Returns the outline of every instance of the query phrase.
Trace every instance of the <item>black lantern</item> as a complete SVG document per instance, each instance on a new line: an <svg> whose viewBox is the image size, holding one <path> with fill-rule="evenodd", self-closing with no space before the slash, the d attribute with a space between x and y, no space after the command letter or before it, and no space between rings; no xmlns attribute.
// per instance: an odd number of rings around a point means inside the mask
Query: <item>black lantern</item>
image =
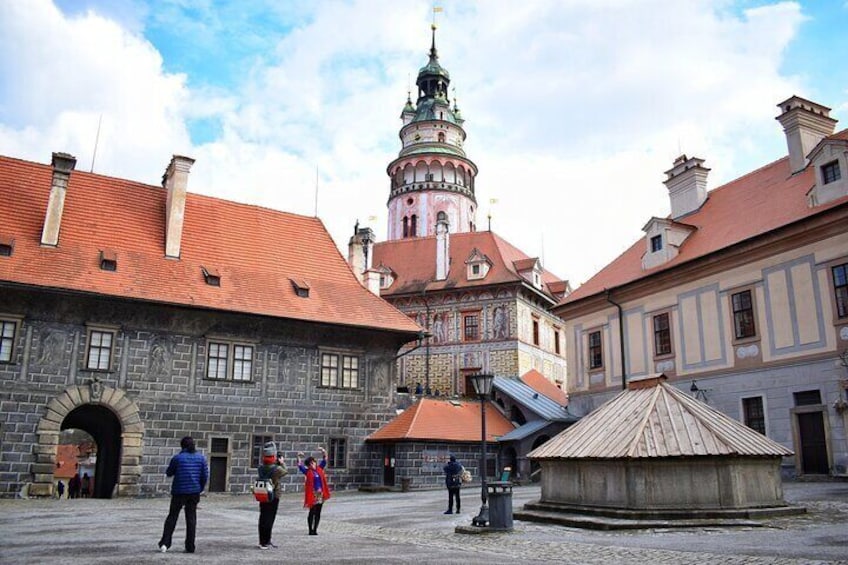
<svg viewBox="0 0 848 565"><path fill-rule="evenodd" d="M478 374L470 377L474 389L480 400L481 408L481 454L480 465L481 487L481 497L482 503L479 514L472 519L472 525L482 527L487 526L489 521L489 511L487 503L487 486L486 477L487 447L485 406L488 398L491 392L494 376L490 374Z"/></svg>

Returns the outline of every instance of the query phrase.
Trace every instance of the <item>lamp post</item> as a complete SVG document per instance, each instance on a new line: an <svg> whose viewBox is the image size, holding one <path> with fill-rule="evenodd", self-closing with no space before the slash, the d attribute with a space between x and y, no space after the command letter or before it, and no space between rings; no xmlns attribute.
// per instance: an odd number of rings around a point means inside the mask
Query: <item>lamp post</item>
<svg viewBox="0 0 848 565"><path fill-rule="evenodd" d="M479 514L472 519L472 525L482 527L488 525L489 519L489 512L487 501L486 465L487 455L487 445L485 407L487 397L490 395L494 376L490 374L478 374L470 377L474 389L480 400L481 406L481 452L480 465L481 487L481 497L482 503Z"/></svg>

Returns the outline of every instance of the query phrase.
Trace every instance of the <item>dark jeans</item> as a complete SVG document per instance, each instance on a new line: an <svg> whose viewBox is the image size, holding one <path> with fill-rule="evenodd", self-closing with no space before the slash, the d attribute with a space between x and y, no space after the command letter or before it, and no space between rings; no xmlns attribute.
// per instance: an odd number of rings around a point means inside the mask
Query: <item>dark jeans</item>
<svg viewBox="0 0 848 565"><path fill-rule="evenodd" d="M277 513L279 504L279 499L275 498L270 502L264 503L260 503L260 513L258 527L260 545L269 545L271 542L273 527Z"/></svg>
<svg viewBox="0 0 848 565"><path fill-rule="evenodd" d="M448 510L452 512L454 504L454 498L456 502L456 512L459 513L461 504L460 491L460 487L448 487L449 501Z"/></svg>
<svg viewBox="0 0 848 565"><path fill-rule="evenodd" d="M191 553L195 551L196 519L196 509L199 502L200 494L194 494L186 495L172 494L169 513L165 521L164 526L163 534L159 544L170 548L172 543L172 537L181 509L185 506L186 535L185 546L185 551Z"/></svg>

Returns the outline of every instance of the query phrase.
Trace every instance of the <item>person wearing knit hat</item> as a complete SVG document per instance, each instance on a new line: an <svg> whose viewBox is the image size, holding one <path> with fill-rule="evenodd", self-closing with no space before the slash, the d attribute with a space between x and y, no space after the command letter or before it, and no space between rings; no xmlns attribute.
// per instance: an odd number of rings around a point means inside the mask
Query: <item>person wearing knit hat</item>
<svg viewBox="0 0 848 565"><path fill-rule="evenodd" d="M259 549L266 550L277 547L272 541L272 532L278 509L280 497L283 492L281 480L288 472L287 468L278 453L276 444L272 441L264 444L262 451L262 463L258 468L259 479L270 480L274 488L273 498L266 502L260 502L260 513L258 525L259 541Z"/></svg>

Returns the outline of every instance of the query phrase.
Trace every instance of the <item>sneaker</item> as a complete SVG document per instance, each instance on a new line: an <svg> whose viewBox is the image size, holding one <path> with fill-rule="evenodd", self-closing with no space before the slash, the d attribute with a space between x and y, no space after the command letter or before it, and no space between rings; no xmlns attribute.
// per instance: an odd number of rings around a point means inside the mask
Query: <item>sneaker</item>
<svg viewBox="0 0 848 565"><path fill-rule="evenodd" d="M453 511L452 510L448 510L443 513L444 514L446 515L453 514Z"/></svg>
<svg viewBox="0 0 848 565"><path fill-rule="evenodd" d="M270 546L268 545L263 545L261 544L257 547L261 550L269 550L270 548Z"/></svg>
<svg viewBox="0 0 848 565"><path fill-rule="evenodd" d="M270 542L267 544L270 548L274 548L275 549L279 547L272 542Z"/></svg>
<svg viewBox="0 0 848 565"><path fill-rule="evenodd" d="M159 551L162 553L166 553L168 549L168 548L166 545L162 544L159 547Z"/></svg>

